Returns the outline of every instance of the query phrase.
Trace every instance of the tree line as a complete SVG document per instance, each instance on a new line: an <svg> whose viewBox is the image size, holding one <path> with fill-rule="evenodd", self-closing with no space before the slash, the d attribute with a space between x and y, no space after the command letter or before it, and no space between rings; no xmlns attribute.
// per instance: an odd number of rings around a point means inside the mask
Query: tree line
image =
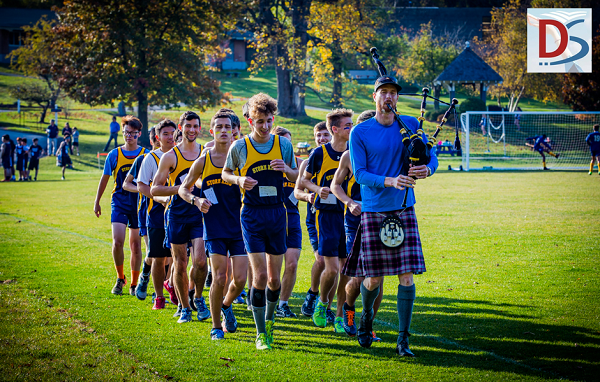
<svg viewBox="0 0 600 382"><path fill-rule="evenodd" d="M199 109L227 100L206 62L225 58L227 52L222 46L231 30L250 32L253 37L250 43L255 53L249 69L255 71L274 66L277 78L277 96L280 114L287 117L305 116L305 97L307 92L314 92L331 107L338 107L359 94L361 87L346 74L349 68L370 68L369 47L377 46L401 80L417 86L428 86L463 49L464 42L452 36L434 36L431 24L425 24L417 31L385 28L393 20L394 10L389 0L209 0L201 2L193 0L74 0L52 7L57 16L55 20L42 19L35 26L26 28L25 44L11 54L13 65L26 74L42 78L45 85L23 85L11 90L13 96L23 99L31 98L43 108L42 122L47 108L62 95L90 105L114 104L120 100L137 105L140 120L148 126L148 105L173 106L183 104ZM545 101L562 99L580 110L590 106L573 96L585 75L526 74L526 22L523 15L527 7L547 7L549 0L510 0L492 11L493 34L486 41L475 41L475 49L504 79L503 85L490 88L492 96L509 98L509 108L516 108L521 97L530 96ZM558 6L572 6L573 1L563 0ZM142 143L147 143L147 131L143 132ZM596 91L597 87L590 86L589 91Z"/></svg>

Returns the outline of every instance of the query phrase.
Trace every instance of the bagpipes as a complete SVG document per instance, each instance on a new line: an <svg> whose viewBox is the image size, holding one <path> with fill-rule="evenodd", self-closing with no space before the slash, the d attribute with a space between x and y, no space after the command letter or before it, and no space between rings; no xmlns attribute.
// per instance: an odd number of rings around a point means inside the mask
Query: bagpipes
<svg viewBox="0 0 600 382"><path fill-rule="evenodd" d="M456 106L459 102L455 97L450 104L429 95L429 89L424 87L421 94L405 93L398 93L398 95L417 96L421 96L422 98L419 122L419 127L415 133L402 121L396 109L392 107L391 103L387 104L389 110L393 112L400 127L400 132L402 136L402 141L407 150L406 164L419 165L428 165L431 159L431 150L437 143L437 136L447 121L450 113L454 113L455 127L455 133L454 150L461 150L461 145L459 136L458 119L456 113ZM423 139L423 135L426 135L423 130L424 115L427 102L427 97L449 106L448 110L444 114L441 122L437 127L433 135L427 137L427 144ZM377 67L380 77L388 76L386 68L380 60L377 50L374 46L370 51L373 61ZM407 191L404 197L403 207L406 205Z"/></svg>

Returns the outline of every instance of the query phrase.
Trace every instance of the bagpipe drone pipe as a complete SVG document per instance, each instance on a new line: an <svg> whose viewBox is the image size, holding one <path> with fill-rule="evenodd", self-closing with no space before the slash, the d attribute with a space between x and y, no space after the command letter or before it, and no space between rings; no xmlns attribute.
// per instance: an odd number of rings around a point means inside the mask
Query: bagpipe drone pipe
<svg viewBox="0 0 600 382"><path fill-rule="evenodd" d="M403 122L398 113L391 103L386 104L389 110L393 112L400 127L400 132L402 136L402 141L408 153L402 157L406 164L405 168L408 169L408 164L416 165L428 165L431 159L431 151L437 143L437 136L440 132L447 121L450 113L454 113L455 131L454 150L461 150L461 145L459 136L458 119L456 112L456 106L459 102L455 97L450 104L429 95L429 88L422 88L422 94L406 93L398 93L399 96L421 96L422 98L418 129L415 133ZM427 137L427 144L423 139L423 135L426 135L423 129L424 115L427 102L427 97L449 106L436 130L433 135ZM370 51L373 61L377 67L380 77L388 76L387 71L380 59L376 48L374 46ZM406 203L407 193L405 193L403 207Z"/></svg>

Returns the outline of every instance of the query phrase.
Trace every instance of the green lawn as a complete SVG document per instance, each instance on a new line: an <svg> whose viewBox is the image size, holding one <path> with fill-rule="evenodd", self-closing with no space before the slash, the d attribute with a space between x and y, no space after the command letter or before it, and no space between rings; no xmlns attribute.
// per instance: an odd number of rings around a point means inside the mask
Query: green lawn
<svg viewBox="0 0 600 382"><path fill-rule="evenodd" d="M317 329L308 318L277 321L275 350L259 354L253 346L254 331L251 313L242 306L233 307L241 326L238 332L217 343L209 340L210 323L176 324L172 316L174 305L161 312L152 312L150 301L141 302L130 296L115 297L109 293L115 278L110 253L109 200L103 198L103 217L96 219L91 209L100 172L89 166L80 171L69 171L63 183L52 158L44 158L38 183L0 184L0 280L14 280L0 285L1 337L3 356L0 365L3 380L102 380L138 380L167 375L181 381L204 380L351 380L552 380L556 379L595 380L600 370L600 314L598 268L600 210L596 199L599 177L579 172L459 173L442 171L417 186L417 208L428 272L416 277L417 293L410 346L419 358L399 360L394 353L397 319L395 311L396 282L392 276L386 279L385 297L374 328L384 341L365 351L351 338L334 334L330 329ZM312 256L306 234L292 306L297 313L308 285Z"/></svg>

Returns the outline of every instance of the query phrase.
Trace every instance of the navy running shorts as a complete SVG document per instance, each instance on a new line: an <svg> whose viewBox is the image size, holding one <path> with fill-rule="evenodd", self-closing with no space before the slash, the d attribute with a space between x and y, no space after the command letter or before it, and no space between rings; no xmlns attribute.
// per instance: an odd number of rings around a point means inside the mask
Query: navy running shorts
<svg viewBox="0 0 600 382"><path fill-rule="evenodd" d="M117 223L126 224L128 228L133 229L138 229L139 227L137 211L133 210L134 211L128 211L114 205L111 205L111 223Z"/></svg>
<svg viewBox="0 0 600 382"><path fill-rule="evenodd" d="M347 258L346 247L346 239L344 229L344 216L343 212L331 212L322 210L318 210L316 214L316 224L318 232L319 250L319 255L327 257Z"/></svg>
<svg viewBox="0 0 600 382"><path fill-rule="evenodd" d="M266 253L274 255L282 255L287 251L286 240L286 229L287 227L285 206L283 204L267 207L254 207L247 205L243 206L241 212L241 222L243 238L247 253Z"/></svg>
<svg viewBox="0 0 600 382"><path fill-rule="evenodd" d="M3 168L7 169L12 168L12 159L10 156L6 156L8 157L2 158L2 164Z"/></svg>
<svg viewBox="0 0 600 382"><path fill-rule="evenodd" d="M171 256L170 250L164 246L165 232L164 228L156 228L148 227L147 229L149 245L148 258L166 258Z"/></svg>
<svg viewBox="0 0 600 382"><path fill-rule="evenodd" d="M286 242L287 248L295 248L302 249L302 230L300 220L300 215L292 213L293 214L287 214L287 238Z"/></svg>
<svg viewBox="0 0 600 382"><path fill-rule="evenodd" d="M309 240L313 249L313 253L318 251L318 234L316 229L315 218L315 214L311 213L310 208L307 212L306 223L306 225L309 237Z"/></svg>
<svg viewBox="0 0 600 382"><path fill-rule="evenodd" d="M37 158L31 158L28 166L28 170L35 170L39 169L39 159Z"/></svg>
<svg viewBox="0 0 600 382"><path fill-rule="evenodd" d="M361 217L353 215L348 210L345 216L344 228L345 230L346 244L346 253L350 255L355 240Z"/></svg>
<svg viewBox="0 0 600 382"><path fill-rule="evenodd" d="M217 239L205 240L205 248L207 255L211 256L214 255L222 255L231 257L240 256L247 256L243 240L240 236L239 238L231 238Z"/></svg>
<svg viewBox="0 0 600 382"><path fill-rule="evenodd" d="M591 150L590 149L591 154L593 157L597 157L600 156L600 150L595 151Z"/></svg>
<svg viewBox="0 0 600 382"><path fill-rule="evenodd" d="M187 244L194 239L201 238L203 237L203 226L202 222L184 223L177 223L169 221L167 225L166 234L166 240L171 244Z"/></svg>

